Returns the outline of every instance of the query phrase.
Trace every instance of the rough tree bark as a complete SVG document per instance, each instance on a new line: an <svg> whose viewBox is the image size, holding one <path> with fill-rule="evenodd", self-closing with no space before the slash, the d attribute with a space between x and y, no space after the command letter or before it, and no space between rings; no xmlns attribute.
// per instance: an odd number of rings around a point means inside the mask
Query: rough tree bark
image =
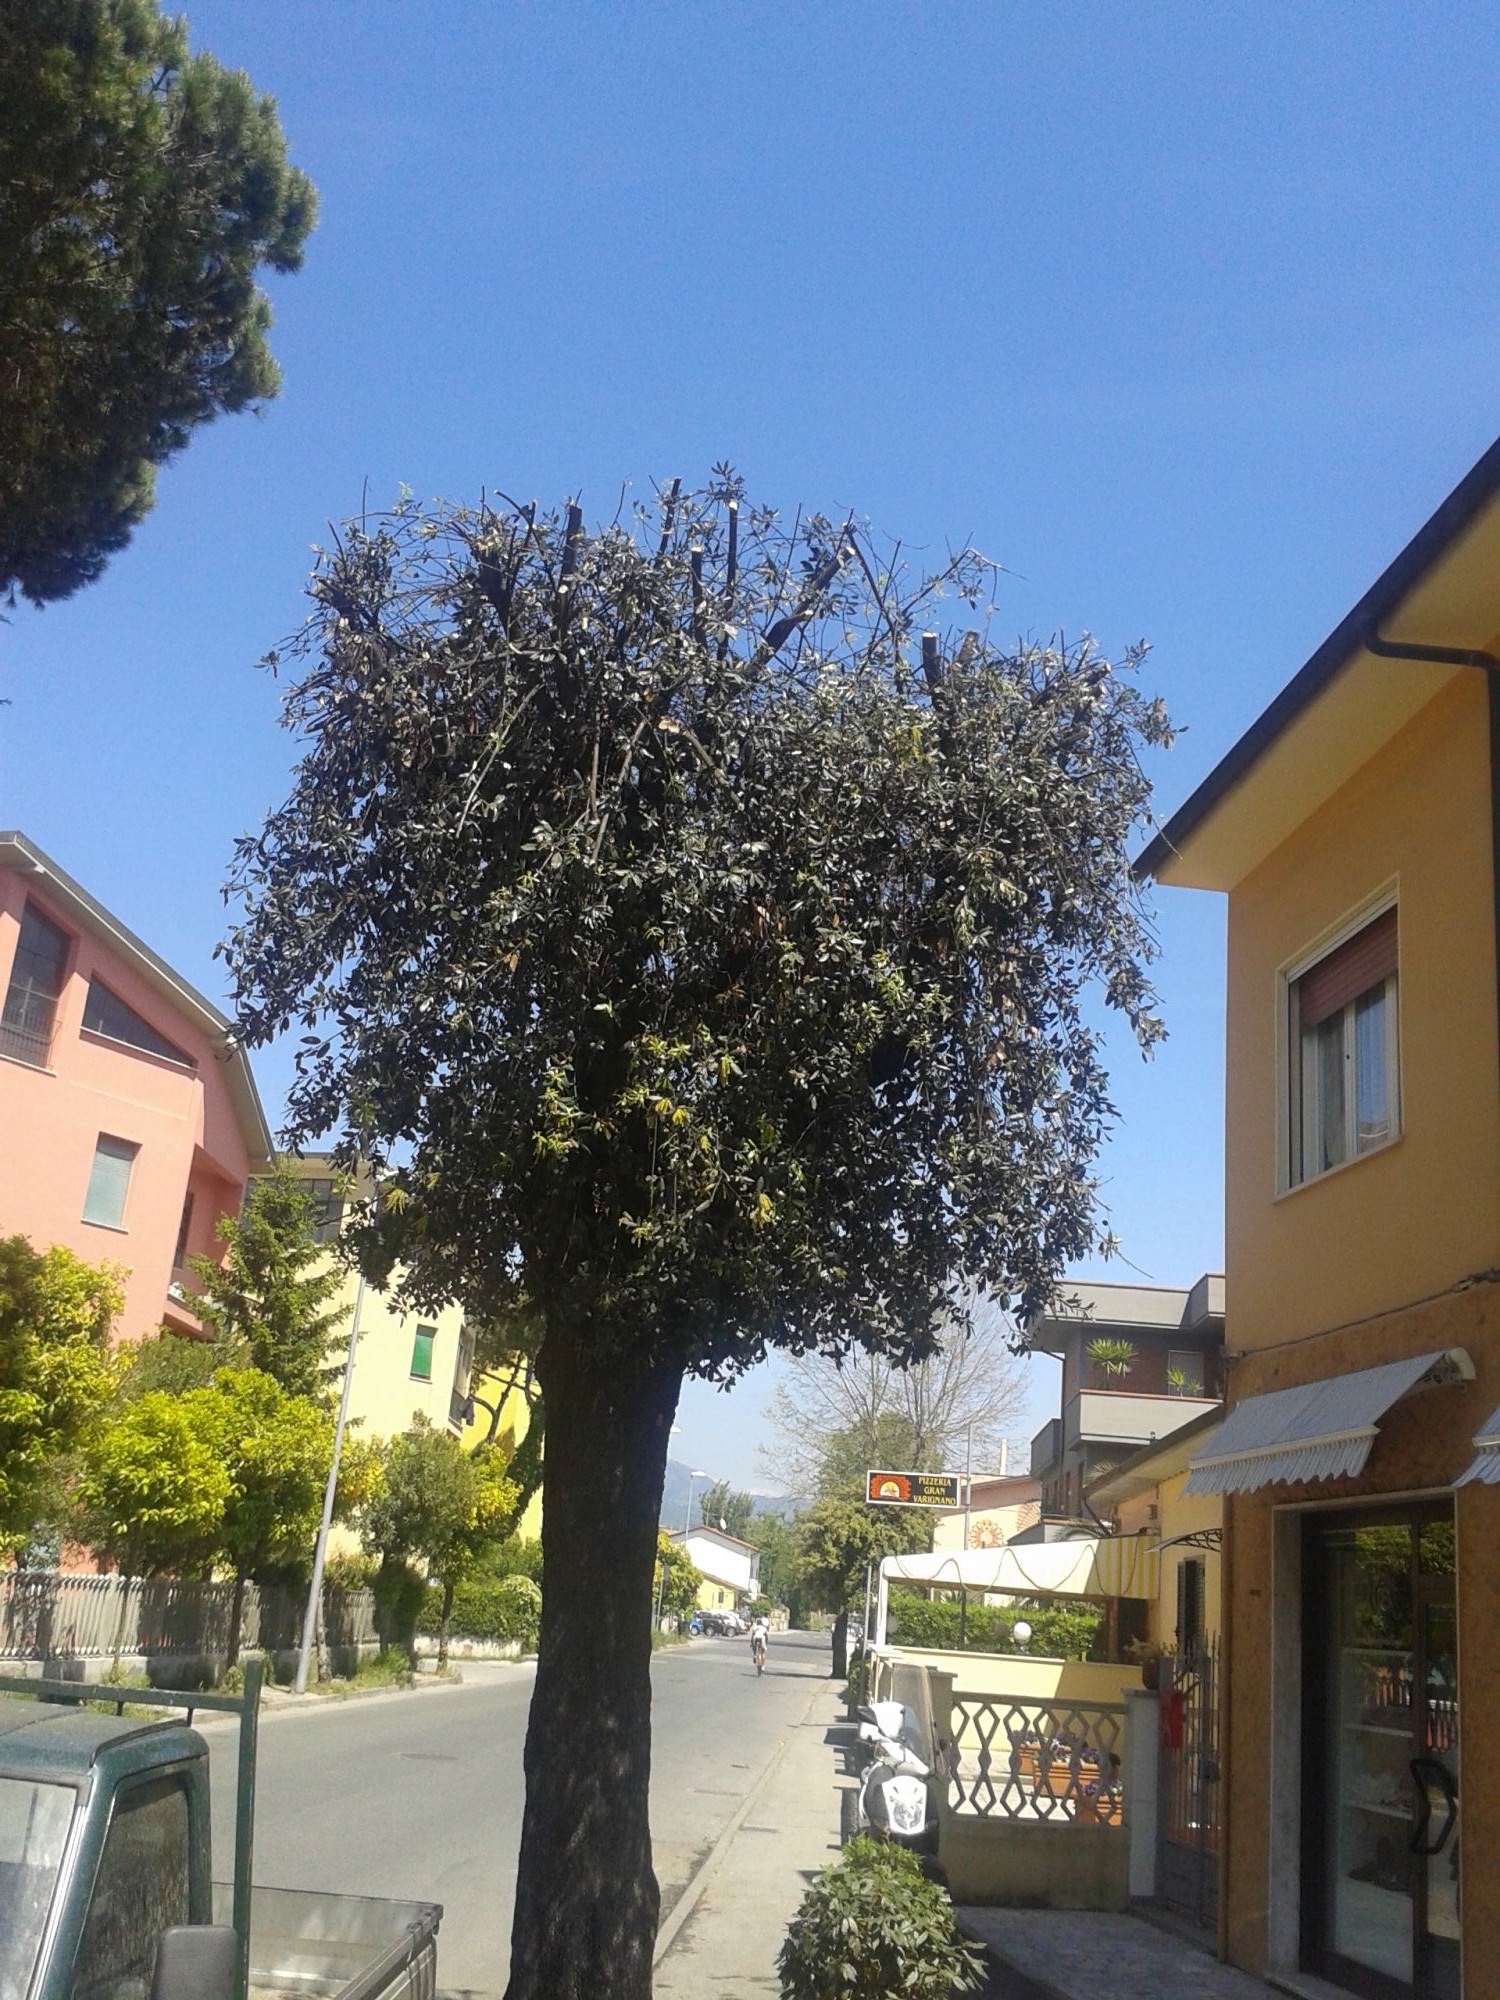
<svg viewBox="0 0 1500 2000"><path fill-rule="evenodd" d="M526 1794L506 2000L648 2000L661 1896L653 1869L648 1815L652 1585L668 1439L681 1382L681 1368L614 1355L592 1364L580 1343L548 1337L537 1364L549 1416L543 1491L543 1605L537 1668L525 1749Z"/></svg>

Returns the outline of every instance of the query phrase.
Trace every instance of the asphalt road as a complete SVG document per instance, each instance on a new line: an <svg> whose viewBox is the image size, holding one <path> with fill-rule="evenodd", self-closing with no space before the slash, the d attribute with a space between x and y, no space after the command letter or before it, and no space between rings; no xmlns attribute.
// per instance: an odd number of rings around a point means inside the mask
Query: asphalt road
<svg viewBox="0 0 1500 2000"><path fill-rule="evenodd" d="M473 1663L463 1685L269 1713L261 1726L254 1877L263 1884L441 1902L438 1981L443 1992L499 1996L505 1987L523 1798L522 1751L533 1675L531 1667ZM664 1917L771 1757L785 1729L802 1718L814 1679L829 1672L828 1636L790 1633L773 1639L766 1674L757 1683L745 1639L704 1640L659 1652L654 1659L652 1830ZM212 1730L216 1874L225 1875L232 1846L234 1728Z"/></svg>

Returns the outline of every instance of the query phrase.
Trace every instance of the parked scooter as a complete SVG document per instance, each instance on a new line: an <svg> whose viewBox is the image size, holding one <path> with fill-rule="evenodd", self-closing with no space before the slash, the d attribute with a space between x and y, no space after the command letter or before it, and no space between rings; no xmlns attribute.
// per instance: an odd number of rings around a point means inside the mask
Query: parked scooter
<svg viewBox="0 0 1500 2000"><path fill-rule="evenodd" d="M935 1852L938 1822L938 1787L945 1779L941 1759L935 1757L915 1710L896 1700L860 1706L858 1740L864 1763L856 1786L841 1793L841 1838L843 1845L862 1835L886 1839L922 1852Z"/></svg>

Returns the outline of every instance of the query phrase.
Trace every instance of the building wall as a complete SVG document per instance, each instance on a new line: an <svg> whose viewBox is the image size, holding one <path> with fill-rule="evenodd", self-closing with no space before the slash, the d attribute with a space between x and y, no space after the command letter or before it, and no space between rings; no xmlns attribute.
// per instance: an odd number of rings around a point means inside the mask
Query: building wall
<svg viewBox="0 0 1500 2000"><path fill-rule="evenodd" d="M172 1310L168 1297L185 1197L195 1195L187 1254L216 1255L218 1219L239 1209L251 1162L216 1050L190 1017L176 1013L122 956L77 927L31 878L0 868L0 996L9 986L23 905L29 900L73 939L46 1070L0 1055L0 1233L23 1233L39 1248L59 1243L91 1262L112 1262L128 1272L117 1338L134 1341L151 1334ZM197 1066L190 1069L82 1030L89 981L95 974L157 1031L182 1048ZM82 1220L96 1144L103 1133L137 1145L122 1226L118 1229Z"/></svg>
<svg viewBox="0 0 1500 2000"><path fill-rule="evenodd" d="M1226 1120L1227 1351L1262 1348L1412 1303L1500 1260L1500 1075L1497 1071L1487 701L1483 675L1460 675L1287 842L1231 892L1229 918ZM1278 1197L1278 972L1390 879L1398 882L1401 1135L1394 1144Z"/></svg>
<svg viewBox="0 0 1500 2000"><path fill-rule="evenodd" d="M709 1578L742 1593L753 1594L756 1584L757 1552L698 1528L688 1530L685 1546L690 1561Z"/></svg>
<svg viewBox="0 0 1500 2000"><path fill-rule="evenodd" d="M1118 1509L1118 1532L1127 1536L1147 1531L1164 1543L1189 1533L1222 1528L1223 1503L1217 1496L1190 1496L1185 1491L1188 1475L1184 1472L1163 1480L1153 1493L1122 1502ZM1160 1557L1158 1595L1148 1604L1147 1639L1160 1643L1171 1643L1177 1627L1178 1571L1184 1560L1197 1559L1203 1562L1203 1630L1209 1640L1219 1637L1222 1627L1222 1555L1214 1549L1167 1548Z"/></svg>

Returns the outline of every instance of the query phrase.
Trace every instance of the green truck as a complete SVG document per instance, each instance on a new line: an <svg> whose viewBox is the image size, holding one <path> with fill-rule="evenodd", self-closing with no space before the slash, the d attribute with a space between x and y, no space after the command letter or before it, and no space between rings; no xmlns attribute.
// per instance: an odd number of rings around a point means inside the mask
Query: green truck
<svg viewBox="0 0 1500 2000"><path fill-rule="evenodd" d="M293 2000L434 2000L440 1905L252 1887L255 1750L261 1672L250 1666L243 1696L131 1689L128 1703L188 1714L130 1718L118 1690L42 1680L0 1679L0 2000ZM234 1713L240 1722L234 1880L215 1884L211 1873L209 1747L190 1719L200 1709ZM100 1699L115 1703L114 1715L80 1705Z"/></svg>

